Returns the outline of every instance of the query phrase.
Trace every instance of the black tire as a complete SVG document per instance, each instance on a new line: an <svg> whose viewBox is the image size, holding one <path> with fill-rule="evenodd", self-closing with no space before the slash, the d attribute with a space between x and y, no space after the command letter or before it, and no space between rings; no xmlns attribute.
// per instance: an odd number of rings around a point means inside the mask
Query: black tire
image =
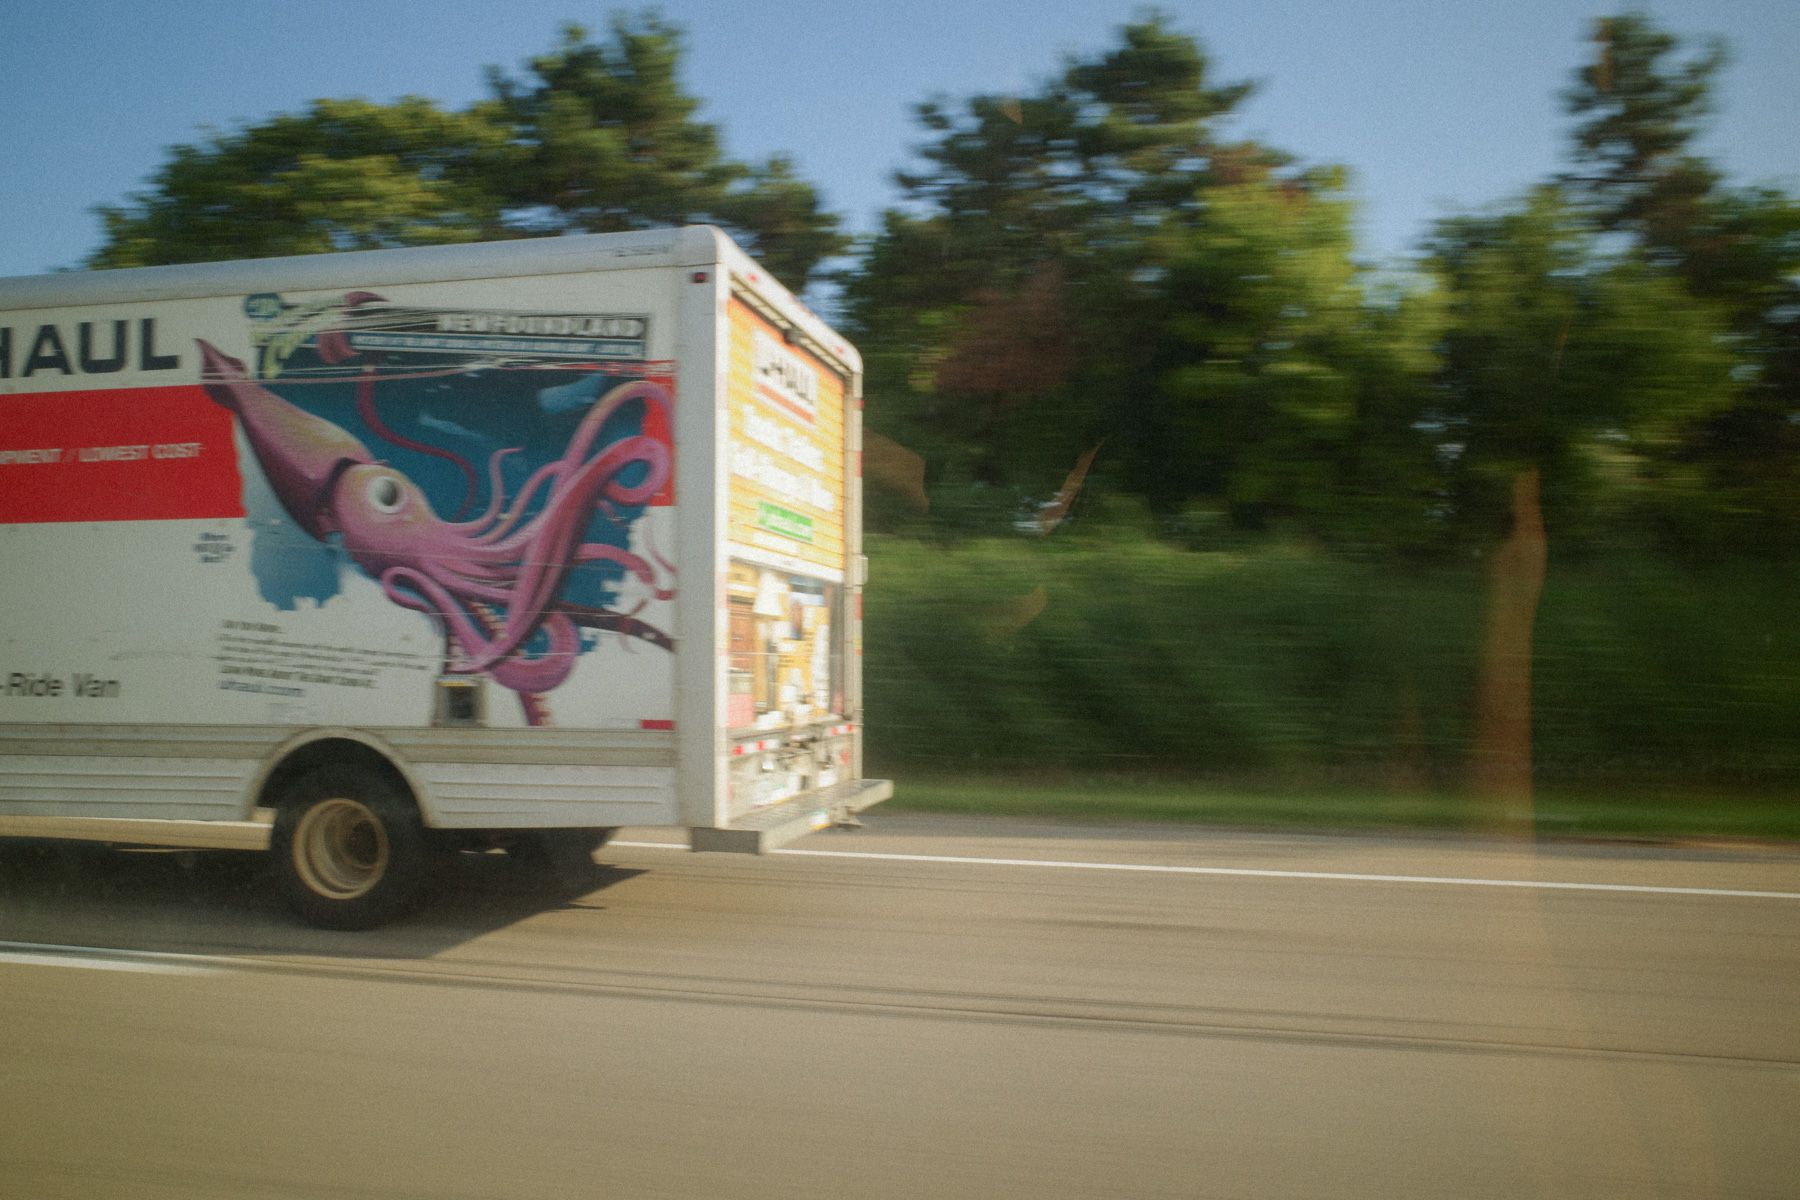
<svg viewBox="0 0 1800 1200"><path fill-rule="evenodd" d="M596 866L593 856L615 831L609 828L578 828L523 831L507 843L507 854L529 870L545 873L558 880L578 881L593 872Z"/></svg>
<svg viewBox="0 0 1800 1200"><path fill-rule="evenodd" d="M337 765L318 768L297 779L287 791L277 811L271 842L283 900L307 923L324 928L359 930L379 925L408 910L418 898L430 854L418 812L410 800L379 774L361 767Z"/></svg>

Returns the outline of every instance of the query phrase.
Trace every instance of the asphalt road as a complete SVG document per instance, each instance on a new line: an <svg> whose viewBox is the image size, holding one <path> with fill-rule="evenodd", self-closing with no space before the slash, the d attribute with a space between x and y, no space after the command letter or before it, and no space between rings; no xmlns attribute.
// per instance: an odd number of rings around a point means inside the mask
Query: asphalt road
<svg viewBox="0 0 1800 1200"><path fill-rule="evenodd" d="M413 921L363 935L299 929L276 907L255 857L0 844L0 1197L832 1197L1782 1197L1800 1196L1800 853L1792 849L1545 846L1455 840L1270 837L1139 828L1098 830L908 816L873 811L869 830L819 834L768 858L692 855L629 832L580 885L546 886L498 856L467 857L440 882L446 894Z"/></svg>

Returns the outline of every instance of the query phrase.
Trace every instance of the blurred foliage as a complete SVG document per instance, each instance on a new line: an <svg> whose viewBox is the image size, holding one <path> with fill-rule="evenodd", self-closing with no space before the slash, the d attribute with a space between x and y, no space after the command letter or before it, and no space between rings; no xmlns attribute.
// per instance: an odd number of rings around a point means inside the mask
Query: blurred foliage
<svg viewBox="0 0 1800 1200"><path fill-rule="evenodd" d="M1368 304L1355 263L1341 171L1292 169L1287 155L1253 142L1223 140L1217 127L1251 91L1245 83L1216 84L1200 46L1154 17L1125 27L1112 50L1073 61L1031 94L928 102L918 112L931 141L919 149L922 168L898 175L908 205L890 212L843 291L846 322L866 355L871 427L926 456L928 489L947 499L978 485L993 493L1045 498L1082 455L1104 441L1095 475L1108 490L1142 497L1158 517L1172 519L1198 502L1217 505L1240 527L1264 529L1293 519L1323 534L1352 525L1369 535L1370 479L1422 488L1427 450L1402 434L1412 416L1394 395L1419 397L1402 364L1421 349L1421 326L1395 320L1396 309Z"/></svg>
<svg viewBox="0 0 1800 1200"><path fill-rule="evenodd" d="M716 223L733 232L792 288L803 289L818 263L848 245L811 186L797 177L785 157L750 166L723 156L714 127L695 118L699 103L679 83L681 36L674 27L646 14L614 17L604 41L571 24L552 53L532 59L521 78L490 68L491 99L453 113L417 96L382 105L363 100L318 100L303 114L285 114L170 151L168 160L127 204L100 208L106 240L87 265L117 267L481 240L577 231L610 231L689 223Z"/></svg>
<svg viewBox="0 0 1800 1200"><path fill-rule="evenodd" d="M1447 220L1431 233L1411 278L1376 277L1356 262L1341 170L1297 167L1285 153L1220 132L1250 88L1217 82L1200 46L1155 16L1123 28L1110 50L1073 60L1031 92L923 104L919 165L898 175L907 202L888 213L843 289L845 323L866 355L870 427L921 455L932 516L874 503L870 513L887 530L998 533L1047 500L1074 462L1098 446L1090 490L1141 498L1171 538L1303 535L1358 557L1446 561L1487 548L1509 528L1508 482L1524 469L1540 471L1552 536L1588 545L1649 540L1682 557L1716 557L1724 546L1800 551L1800 207L1774 190L1728 190L1689 145L1709 107L1719 47L1682 58L1679 42L1639 15L1597 22L1596 55L1569 91L1572 172L1488 213Z"/></svg>
<svg viewBox="0 0 1800 1200"><path fill-rule="evenodd" d="M970 540L947 547L877 539L871 550L876 570L866 603L866 706L874 753L884 761L1015 768L1183 768L1204 773L1312 772L1339 764L1379 769L1387 763L1409 689L1412 716L1433 726L1406 741L1452 749L1464 742L1478 594L1462 579L1397 593L1384 572L1292 546L1265 547L1253 553L1194 553L1110 527L1104 533L1037 540Z"/></svg>
<svg viewBox="0 0 1800 1200"><path fill-rule="evenodd" d="M1713 80L1726 61L1726 48L1715 40L1683 59L1680 41L1639 12L1595 22L1596 54L1563 98L1578 123L1573 132L1567 188L1597 229L1623 237L1651 268L1697 299L1711 303L1727 327L1735 387L1714 396L1707 415L1691 422L1658 462L1669 486L1647 497L1649 512L1665 539L1687 554L1717 555L1721 547L1741 546L1790 555L1800 550L1800 203L1770 188L1727 188L1715 168L1695 153L1693 143L1713 105Z"/></svg>
<svg viewBox="0 0 1800 1200"><path fill-rule="evenodd" d="M503 236L502 203L491 183L515 158L504 132L478 115L446 113L427 99L407 98L385 106L358 100L319 100L302 114L283 114L233 133L218 133L203 144L174 146L149 187L125 206L100 208L107 240L88 260L93 267L120 267L470 241Z"/></svg>
<svg viewBox="0 0 1800 1200"><path fill-rule="evenodd" d="M1714 77L1725 61L1725 47L1715 41L1684 62L1674 62L1680 42L1639 12L1597 20L1593 26L1594 60L1579 70L1563 98L1568 112L1579 120L1571 135L1575 171L1565 178L1589 200L1595 218L1605 230L1630 230L1653 247L1670 247L1686 237L1720 178L1712 166L1691 153L1691 143L1711 109Z"/></svg>
<svg viewBox="0 0 1800 1200"><path fill-rule="evenodd" d="M1471 565L1400 571L1296 544L1265 541L1252 550L1197 552L1111 529L1048 539L968 539L945 545L876 536L866 612L866 704L872 768L884 771L1120 772L1275 784L1318 783L1425 790L1458 788L1475 735L1475 693L1486 579ZM1688 567L1638 552L1552 564L1536 635L1536 769L1545 786L1734 785L1791 788L1800 778L1800 628L1791 619L1791 570L1755 563Z"/></svg>
<svg viewBox="0 0 1800 1200"><path fill-rule="evenodd" d="M755 166L724 158L715 127L695 119L701 103L680 84L681 34L651 12L636 17L614 16L607 41L595 42L580 25L568 25L556 50L531 60L523 78L489 68L493 103L479 109L503 128L520 152L516 168L498 182L520 227L531 232L603 232L692 223L715 223L734 231L772 272L799 290L820 260L842 251L849 244L838 232L838 218L822 211L816 190L794 175L792 161L778 156Z"/></svg>
<svg viewBox="0 0 1800 1200"><path fill-rule="evenodd" d="M922 456L923 503L884 505L876 479L871 521L907 540L875 540L867 702L877 755L910 767L1165 771L1239 779L1277 776L1430 788L1466 783L1523 798L1538 781L1716 779L1790 785L1800 773L1800 648L1781 616L1800 534L1796 204L1780 192L1729 189L1691 149L1722 52L1690 54L1643 17L1598 22L1595 55L1570 92L1572 171L1510 202L1436 226L1408 278L1376 277L1355 261L1341 171L1298 167L1283 153L1220 132L1248 88L1218 84L1200 47L1152 16L1025 95L935 101L919 110L928 141L845 291L846 318L867 359L870 426ZM1050 539L1025 541L1065 472L1092 456L1086 490Z"/></svg>
<svg viewBox="0 0 1800 1200"><path fill-rule="evenodd" d="M1430 241L1427 263L1446 305L1440 359L1421 430L1435 442L1449 502L1445 516L1489 538L1506 527L1509 484L1522 469L1541 469L1555 501L1547 519L1559 543L1571 523L1576 541L1603 491L1635 488L1640 494L1674 478L1675 452L1686 432L1732 401L1736 388L1722 313L1631 252L1605 255L1592 225L1577 218L1556 190L1544 187L1519 206L1491 216L1457 218L1441 224Z"/></svg>

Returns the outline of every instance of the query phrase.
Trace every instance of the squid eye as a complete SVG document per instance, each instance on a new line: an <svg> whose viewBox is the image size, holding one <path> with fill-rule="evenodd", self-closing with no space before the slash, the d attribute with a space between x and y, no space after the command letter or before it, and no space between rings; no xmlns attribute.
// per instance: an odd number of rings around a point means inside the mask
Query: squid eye
<svg viewBox="0 0 1800 1200"><path fill-rule="evenodd" d="M369 501L377 510L386 513L393 513L401 508L404 498L399 482L391 475L382 475L371 479L367 485L366 494Z"/></svg>

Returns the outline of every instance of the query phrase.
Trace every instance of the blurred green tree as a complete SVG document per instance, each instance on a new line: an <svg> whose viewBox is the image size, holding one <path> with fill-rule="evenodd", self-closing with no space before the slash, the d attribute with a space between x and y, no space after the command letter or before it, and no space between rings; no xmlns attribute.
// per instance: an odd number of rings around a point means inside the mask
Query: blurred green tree
<svg viewBox="0 0 1800 1200"><path fill-rule="evenodd" d="M730 228L784 283L803 289L820 261L846 248L835 215L823 211L818 194L782 156L750 166L724 156L714 127L695 118L700 103L680 86L680 31L648 14L614 17L606 40L594 41L581 26L569 25L555 50L532 60L521 78L490 68L492 98L455 113L415 96L385 105L362 100L320 100L300 114L285 114L170 151L168 160L126 204L100 208L106 238L87 265L117 267L710 222Z"/></svg>
<svg viewBox="0 0 1800 1200"><path fill-rule="evenodd" d="M1286 529L1357 550L1423 548L1432 536L1425 523L1434 471L1418 429L1438 328L1435 298L1401 289L1376 302L1352 256L1351 211L1335 172L1315 171L1296 178L1251 178L1204 188L1197 212L1177 207L1138 244L1128 278L1147 282L1136 308L1143 321L1115 350L1130 382L1118 391L1111 420L1135 434L1134 483L1156 513L1219 512L1231 527L1252 533Z"/></svg>
<svg viewBox="0 0 1800 1200"><path fill-rule="evenodd" d="M835 215L823 211L817 191L794 174L792 161L780 156L751 166L724 156L715 127L696 118L701 102L686 91L679 78L682 33L652 13L612 16L607 39L596 41L581 25L567 25L555 50L531 60L521 77L490 67L488 80L495 99L479 111L506 130L518 157L499 184L513 226L528 232L613 231L698 222L716 223L731 229L777 276L796 289L804 287L819 262L847 248Z"/></svg>
<svg viewBox="0 0 1800 1200"><path fill-rule="evenodd" d="M1794 557L1800 554L1800 202L1774 189L1749 188L1719 193L1711 197L1682 271L1691 291L1720 305L1729 323L1740 389L1735 403L1698 423L1672 457L1670 474L1687 485L1678 493L1659 495L1656 513L1684 551Z"/></svg>
<svg viewBox="0 0 1800 1200"><path fill-rule="evenodd" d="M1699 209L1720 181L1715 168L1692 153L1691 143L1711 109L1713 79L1725 60L1725 47L1715 40L1682 62L1672 61L1681 44L1642 13L1629 13L1597 20L1593 26L1594 60L1577 71L1575 83L1564 93L1565 107L1578 121L1570 136L1576 171L1566 178L1604 229L1629 231L1657 253L1672 253L1695 229Z"/></svg>
<svg viewBox="0 0 1800 1200"><path fill-rule="evenodd" d="M1565 521L1577 524L1605 488L1629 488L1695 421L1732 400L1731 359L1716 308L1693 297L1636 253L1606 253L1595 225L1574 213L1559 189L1543 187L1514 209L1443 222L1428 245L1446 306L1441 366L1427 425L1436 432L1440 459L1449 480L1447 514L1477 542L1490 544L1487 615L1475 712L1474 778L1479 792L1511 806L1531 796L1531 675L1534 623L1546 575L1549 532Z"/></svg>
<svg viewBox="0 0 1800 1200"><path fill-rule="evenodd" d="M1717 170L1691 146L1712 108L1714 79L1726 61L1725 46L1715 41L1690 51L1646 15L1633 13L1595 22L1595 54L1563 97L1572 117L1570 193L1603 229L1628 239L1650 265L1675 277L1691 294L1720 305L1729 325L1741 387L1735 402L1696 422L1665 460L1665 486L1646 498L1653 516L1688 552L1754 548L1758 554L1800 552L1800 203L1773 188L1726 188Z"/></svg>
<svg viewBox="0 0 1800 1200"><path fill-rule="evenodd" d="M124 205L100 207L106 239L86 265L107 268L468 241L503 235L503 200L492 185L515 157L502 130L480 115L445 112L429 100L414 97L383 105L360 100L319 100L300 114L282 114L232 133L218 133L199 145L175 145L147 188Z"/></svg>
<svg viewBox="0 0 1800 1200"><path fill-rule="evenodd" d="M1395 417L1394 390L1366 391L1394 320L1364 305L1339 171L1296 169L1285 155L1254 142L1226 141L1219 128L1251 90L1247 83L1217 83L1201 46L1154 16L1122 28L1112 48L1074 60L1029 95L977 95L958 107L937 99L918 109L930 140L918 149L920 167L897 175L907 203L889 213L845 291L845 311L868 360L871 425L925 455L936 500L971 495L984 528L1012 518L1021 500L1046 497L1088 450L1105 443L1095 474L1109 490L1140 498L1164 524L1205 526L1208 511L1227 527L1253 529L1287 521L1330 528L1346 510L1346 489L1418 478L1417 471L1367 470L1367 454L1416 451L1417 439L1384 436L1370 425Z"/></svg>

